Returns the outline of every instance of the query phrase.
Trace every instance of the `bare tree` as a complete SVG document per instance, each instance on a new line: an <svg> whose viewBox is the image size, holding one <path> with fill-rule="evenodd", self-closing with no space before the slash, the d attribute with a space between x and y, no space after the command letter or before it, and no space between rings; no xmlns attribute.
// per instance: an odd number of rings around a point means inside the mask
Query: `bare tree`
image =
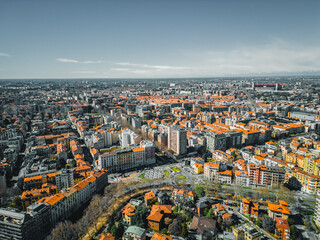
<svg viewBox="0 0 320 240"><path fill-rule="evenodd" d="M77 230L73 224L69 221L63 221L65 222L60 222L55 229L53 229L51 236L53 240L72 240L77 239Z"/></svg>

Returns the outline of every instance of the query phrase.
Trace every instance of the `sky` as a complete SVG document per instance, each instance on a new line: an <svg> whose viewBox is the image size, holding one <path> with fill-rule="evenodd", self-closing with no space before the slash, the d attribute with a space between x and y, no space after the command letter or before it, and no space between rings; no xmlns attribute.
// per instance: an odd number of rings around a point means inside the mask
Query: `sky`
<svg viewBox="0 0 320 240"><path fill-rule="evenodd" d="M266 1L248 0L157 0L76 0L72 1L66 0L27 0L0 0L0 79L21 78L149 78L239 76L247 75L307 72L320 72L320 1L316 0L301 1L291 0L270 0Z"/></svg>

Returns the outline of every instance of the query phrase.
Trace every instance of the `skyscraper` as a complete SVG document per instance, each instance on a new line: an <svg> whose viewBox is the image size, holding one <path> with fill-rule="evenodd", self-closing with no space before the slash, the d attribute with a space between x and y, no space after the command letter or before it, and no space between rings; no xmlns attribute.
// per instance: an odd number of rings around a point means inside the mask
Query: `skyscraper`
<svg viewBox="0 0 320 240"><path fill-rule="evenodd" d="M168 144L169 150L171 150L177 155L181 155L187 153L187 131L177 126L172 126L169 128L168 135Z"/></svg>

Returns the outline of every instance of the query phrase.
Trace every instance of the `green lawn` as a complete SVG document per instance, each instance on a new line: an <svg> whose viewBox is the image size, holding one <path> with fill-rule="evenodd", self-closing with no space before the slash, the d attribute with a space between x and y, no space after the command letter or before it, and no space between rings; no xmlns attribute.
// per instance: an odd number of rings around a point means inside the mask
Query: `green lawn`
<svg viewBox="0 0 320 240"><path fill-rule="evenodd" d="M181 172L181 170L177 167L175 166L171 168L174 172Z"/></svg>
<svg viewBox="0 0 320 240"><path fill-rule="evenodd" d="M164 179L167 179L168 178L170 174L168 170L164 170Z"/></svg>
<svg viewBox="0 0 320 240"><path fill-rule="evenodd" d="M182 181L187 180L187 177L183 176L185 175L180 174L178 175L174 178L178 181Z"/></svg>
<svg viewBox="0 0 320 240"><path fill-rule="evenodd" d="M140 177L138 178L145 179L145 173L144 173L138 176Z"/></svg>

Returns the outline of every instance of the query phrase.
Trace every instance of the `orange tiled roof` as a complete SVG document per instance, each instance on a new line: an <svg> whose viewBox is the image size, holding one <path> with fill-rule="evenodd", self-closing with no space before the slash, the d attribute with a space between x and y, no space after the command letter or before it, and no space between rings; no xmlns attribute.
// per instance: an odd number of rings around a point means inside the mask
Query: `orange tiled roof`
<svg viewBox="0 0 320 240"><path fill-rule="evenodd" d="M144 195L145 200L150 200L154 198L155 196L153 192L149 192L145 193L145 197Z"/></svg>
<svg viewBox="0 0 320 240"><path fill-rule="evenodd" d="M219 211L217 212L224 210L225 210L225 208L222 204L218 203L214 205L212 205L213 210L214 209L216 209L216 211Z"/></svg>
<svg viewBox="0 0 320 240"><path fill-rule="evenodd" d="M61 200L65 197L63 194L59 193L57 194L56 194L52 196L43 198L38 201L39 202L43 202L47 203L52 206L53 205L60 201Z"/></svg>
<svg viewBox="0 0 320 240"><path fill-rule="evenodd" d="M99 240L115 240L115 237L110 233L106 233L108 234L103 233L100 237Z"/></svg>
<svg viewBox="0 0 320 240"><path fill-rule="evenodd" d="M173 237L163 234L155 232L151 239L149 240L172 240L173 238Z"/></svg>
<svg viewBox="0 0 320 240"><path fill-rule="evenodd" d="M135 148L131 150L134 152L144 151L146 149L142 147L140 148Z"/></svg>
<svg viewBox="0 0 320 240"><path fill-rule="evenodd" d="M276 204L269 203L268 205L268 209L271 211L276 212L282 212L280 213L285 214L290 215L290 211L289 211L288 207Z"/></svg>
<svg viewBox="0 0 320 240"><path fill-rule="evenodd" d="M135 213L135 208L136 210L135 206L134 206L130 203L128 204L123 208L122 213L123 213L128 216L133 216Z"/></svg>
<svg viewBox="0 0 320 240"><path fill-rule="evenodd" d="M80 191L84 188L90 184L85 180L83 180L81 181L74 186L74 188L78 191Z"/></svg>

